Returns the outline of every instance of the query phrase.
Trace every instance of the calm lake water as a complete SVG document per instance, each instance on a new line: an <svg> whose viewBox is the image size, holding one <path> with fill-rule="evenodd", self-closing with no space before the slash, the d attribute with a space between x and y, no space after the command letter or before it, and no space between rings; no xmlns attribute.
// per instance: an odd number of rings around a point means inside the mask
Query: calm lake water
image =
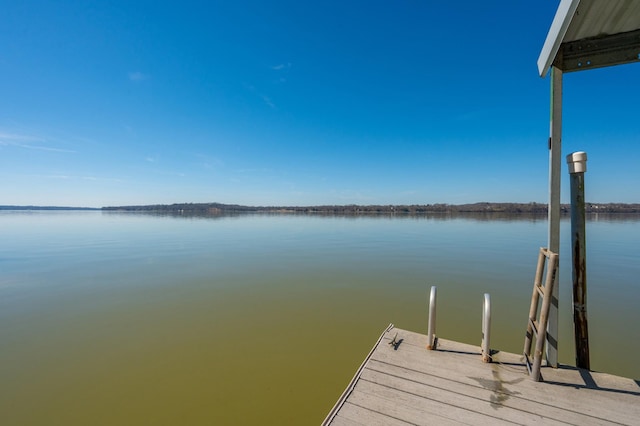
<svg viewBox="0 0 640 426"><path fill-rule="evenodd" d="M226 424L319 424L338 398L382 331L391 321L400 328L426 333L429 286L438 285L438 337L479 344L483 292L491 293L493 313L492 348L519 353L522 348L537 252L546 242L547 225L545 218L515 217L334 217L267 215L207 218L164 217L136 214L89 212L0 212L0 411L3 425ZM640 218L600 216L587 222L588 304L592 369L640 379L637 355L640 351ZM569 222L562 222L560 361L573 365Z"/></svg>

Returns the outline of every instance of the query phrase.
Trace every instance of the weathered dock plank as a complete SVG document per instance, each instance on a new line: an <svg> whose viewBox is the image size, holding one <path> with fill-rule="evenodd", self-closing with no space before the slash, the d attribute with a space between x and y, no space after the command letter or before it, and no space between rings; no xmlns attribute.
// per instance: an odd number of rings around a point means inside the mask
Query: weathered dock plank
<svg viewBox="0 0 640 426"><path fill-rule="evenodd" d="M439 339L436 351L426 350L427 336L389 326L382 335L340 399L324 421L324 425L362 425L480 424L563 424L596 425L609 424L640 425L640 384L635 380L563 366L557 369L542 368L543 382L536 382L530 379L521 355L502 352L493 353L494 363L482 363L480 347ZM394 337L399 344L393 346L389 344Z"/></svg>
<svg viewBox="0 0 640 426"><path fill-rule="evenodd" d="M336 417L337 423L332 423L332 426L335 424L351 424L366 426L387 426L407 426L408 423L394 418L389 415L381 413L372 413L369 409L361 407L351 402L347 402L341 407L340 411Z"/></svg>

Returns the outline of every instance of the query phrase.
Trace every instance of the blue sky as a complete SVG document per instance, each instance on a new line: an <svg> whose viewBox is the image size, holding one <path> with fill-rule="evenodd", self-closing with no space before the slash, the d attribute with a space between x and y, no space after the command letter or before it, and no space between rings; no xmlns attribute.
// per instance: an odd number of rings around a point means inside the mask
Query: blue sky
<svg viewBox="0 0 640 426"><path fill-rule="evenodd" d="M252 205L402 204L493 202L547 202L549 80L538 77L536 62L559 1L465 1L453 2L418 0L378 1L209 1L128 1L3 1L0 25L0 204L98 206L190 202L216 202ZM634 64L565 75L563 153L584 150L589 154L586 197L591 202L640 202L639 65ZM568 177L563 160L563 201L568 201Z"/></svg>

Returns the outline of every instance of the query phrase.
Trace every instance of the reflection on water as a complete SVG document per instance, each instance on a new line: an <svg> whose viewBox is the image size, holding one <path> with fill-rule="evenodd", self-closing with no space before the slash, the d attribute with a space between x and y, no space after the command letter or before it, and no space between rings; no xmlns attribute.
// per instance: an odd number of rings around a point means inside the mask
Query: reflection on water
<svg viewBox="0 0 640 426"><path fill-rule="evenodd" d="M521 352L537 251L546 241L546 219L538 217L388 217L336 217L289 215L254 215L208 218L91 212L0 212L0 407L4 424L317 424L323 419L387 323L426 333L428 291L430 285L438 285L438 336L479 344L482 293L491 292L493 315L492 345L497 349ZM640 260L638 217L599 217L587 223L591 356L593 369L640 378L635 355L640 350L638 323ZM562 224L560 357L563 363L573 363L568 222Z"/></svg>
<svg viewBox="0 0 640 426"><path fill-rule="evenodd" d="M297 212L293 211L273 212L217 212L203 213L199 211L161 210L143 210L132 212L127 212L115 210L104 210L102 215L113 215L134 214L144 216L163 217L181 219L192 219L213 220L251 216L274 217L281 217L285 216L296 217L337 218L342 220L349 219L392 219L437 220L449 220L456 219L486 221L547 221L547 214L526 212L514 213L496 211L474 212L455 212L405 213L401 212L395 213L383 212L379 213L369 212L353 212L349 214L330 212ZM640 215L635 213L587 213L586 216L589 221L622 222L636 222L640 221ZM569 219L569 212L563 211L564 219Z"/></svg>

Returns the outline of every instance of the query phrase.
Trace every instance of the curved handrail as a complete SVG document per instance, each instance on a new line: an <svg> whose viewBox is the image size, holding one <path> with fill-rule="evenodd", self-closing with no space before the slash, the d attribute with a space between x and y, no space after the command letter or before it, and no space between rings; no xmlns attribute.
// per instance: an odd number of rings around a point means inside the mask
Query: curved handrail
<svg viewBox="0 0 640 426"><path fill-rule="evenodd" d="M483 309L482 322L482 341L481 345L482 353L482 358L483 362L492 362L490 347L490 340L491 318L491 309L490 296L487 292L484 295Z"/></svg>
<svg viewBox="0 0 640 426"><path fill-rule="evenodd" d="M430 293L429 306L429 313L428 332L427 339L428 337L427 349L431 350L435 349L436 344L435 328L436 330L436 303L437 287L432 285Z"/></svg>

